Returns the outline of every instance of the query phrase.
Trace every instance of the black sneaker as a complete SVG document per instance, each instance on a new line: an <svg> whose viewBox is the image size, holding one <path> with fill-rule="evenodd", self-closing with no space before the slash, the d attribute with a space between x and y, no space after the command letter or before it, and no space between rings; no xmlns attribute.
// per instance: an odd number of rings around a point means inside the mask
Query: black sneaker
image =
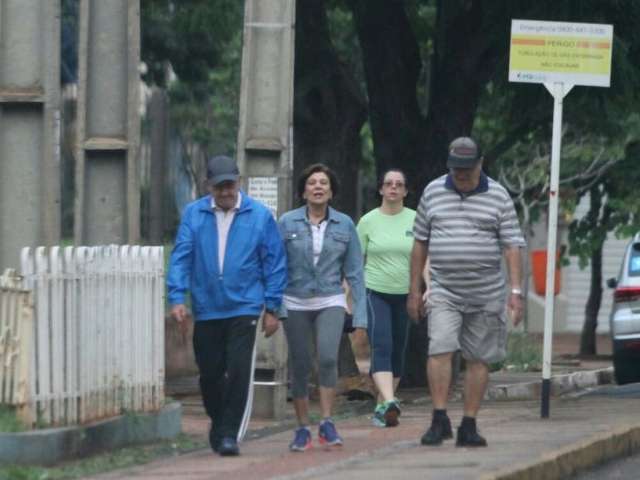
<svg viewBox="0 0 640 480"><path fill-rule="evenodd" d="M457 428L456 445L458 447L486 447L487 443L486 439L480 435L476 429L464 429L461 427Z"/></svg>
<svg viewBox="0 0 640 480"><path fill-rule="evenodd" d="M450 421L448 417L437 419L433 419L430 427L421 438L421 444L426 445L433 446L442 444L443 440L451 439L453 436Z"/></svg>
<svg viewBox="0 0 640 480"><path fill-rule="evenodd" d="M235 456L239 455L239 448L236 440L232 437L223 437L217 447L217 452L222 456Z"/></svg>

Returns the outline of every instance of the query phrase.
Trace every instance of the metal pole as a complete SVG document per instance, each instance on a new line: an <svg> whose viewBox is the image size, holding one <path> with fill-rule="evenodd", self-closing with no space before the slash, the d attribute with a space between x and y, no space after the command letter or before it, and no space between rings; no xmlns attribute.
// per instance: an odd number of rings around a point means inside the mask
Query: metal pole
<svg viewBox="0 0 640 480"><path fill-rule="evenodd" d="M554 301L557 235L558 203L559 174L560 164L562 117L563 99L573 86L561 83L545 84L545 86L553 96L554 100L553 129L549 200L546 280L543 355L543 368L541 410L541 418L549 418L549 412L552 344L554 310Z"/></svg>
<svg viewBox="0 0 640 480"><path fill-rule="evenodd" d="M24 246L53 245L60 241L60 93L60 2L44 2L40 0L0 0L0 270L8 267L19 268L20 251Z"/></svg>

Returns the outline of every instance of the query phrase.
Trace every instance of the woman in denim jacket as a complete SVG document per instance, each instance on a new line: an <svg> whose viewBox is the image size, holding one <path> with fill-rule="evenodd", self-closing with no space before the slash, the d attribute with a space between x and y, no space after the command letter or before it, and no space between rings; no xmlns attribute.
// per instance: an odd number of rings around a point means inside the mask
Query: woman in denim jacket
<svg viewBox="0 0 640 480"><path fill-rule="evenodd" d="M304 451L311 446L311 434L309 427L307 387L312 366L312 338L316 339L321 414L323 418L319 428L319 440L322 445L339 446L343 443L331 418L337 379L337 359L344 321L346 302L343 279L349 284L353 301L353 327L367 328L362 250L354 224L348 216L328 206L338 189L337 177L329 168L322 164L315 164L305 168L298 181L298 196L306 205L283 214L278 223L287 253L288 284L283 301L288 313L284 326L288 344L292 371L292 386L293 402L299 426L290 445L291 451Z"/></svg>

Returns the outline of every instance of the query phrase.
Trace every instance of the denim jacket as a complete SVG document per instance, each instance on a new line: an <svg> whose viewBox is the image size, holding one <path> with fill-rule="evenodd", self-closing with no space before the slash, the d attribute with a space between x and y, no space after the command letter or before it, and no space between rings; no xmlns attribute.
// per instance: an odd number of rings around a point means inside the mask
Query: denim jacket
<svg viewBox="0 0 640 480"><path fill-rule="evenodd" d="M328 222L319 259L316 265L313 264L313 252L311 227L306 212L306 206L284 213L278 221L279 229L285 244L287 255L288 286L285 291L286 294L302 298L335 295L343 292L342 280L346 279L351 289L353 304L353 327L366 328L367 323L362 251L353 221L346 215L328 207Z"/></svg>

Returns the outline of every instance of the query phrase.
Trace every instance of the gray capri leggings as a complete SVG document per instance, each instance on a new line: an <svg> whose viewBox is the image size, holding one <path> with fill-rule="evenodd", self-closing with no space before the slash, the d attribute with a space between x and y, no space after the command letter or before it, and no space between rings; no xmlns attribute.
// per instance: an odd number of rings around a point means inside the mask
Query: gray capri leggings
<svg viewBox="0 0 640 480"><path fill-rule="evenodd" d="M312 366L312 341L315 336L318 359L318 374L320 386L330 388L335 387L337 380L337 359L344 321L344 315L345 311L343 307L330 307L321 310L311 311L288 311L288 318L283 322L288 344L290 361L292 372L292 392L293 398L306 398L308 394L308 384Z"/></svg>

